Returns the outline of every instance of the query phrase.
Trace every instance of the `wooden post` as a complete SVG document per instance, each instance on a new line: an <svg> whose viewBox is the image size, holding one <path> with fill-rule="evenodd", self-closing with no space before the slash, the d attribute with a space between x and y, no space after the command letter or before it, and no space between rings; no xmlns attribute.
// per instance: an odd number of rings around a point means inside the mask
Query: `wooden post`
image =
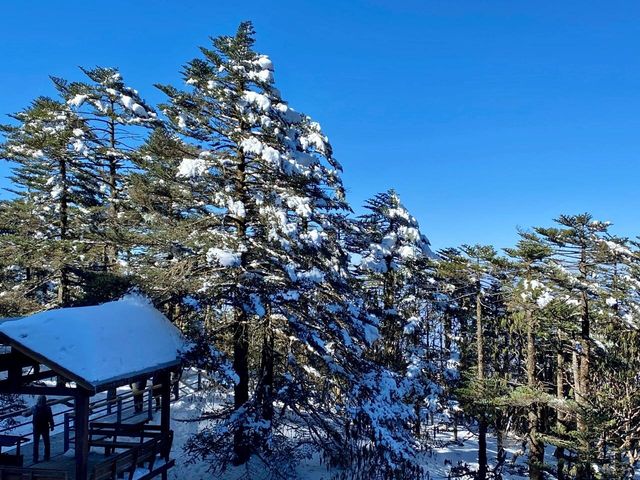
<svg viewBox="0 0 640 480"><path fill-rule="evenodd" d="M117 404L116 421L119 425L122 421L122 399L120 396L117 401Z"/></svg>
<svg viewBox="0 0 640 480"><path fill-rule="evenodd" d="M75 412L75 450L76 472L75 480L88 480L88 453L89 455L88 438L89 401L90 393L80 390L74 400Z"/></svg>
<svg viewBox="0 0 640 480"><path fill-rule="evenodd" d="M147 392L147 412L148 420L152 420L153 418L153 386L150 386Z"/></svg>
<svg viewBox="0 0 640 480"><path fill-rule="evenodd" d="M168 436L170 428L170 378L169 373L170 372L166 371L161 374L161 423L161 431L164 436Z"/></svg>
<svg viewBox="0 0 640 480"><path fill-rule="evenodd" d="M66 452L70 447L70 414L65 412L64 417L64 452Z"/></svg>
<svg viewBox="0 0 640 480"><path fill-rule="evenodd" d="M110 388L107 392L107 414L110 415L112 414L112 406L117 395L116 390L115 388Z"/></svg>

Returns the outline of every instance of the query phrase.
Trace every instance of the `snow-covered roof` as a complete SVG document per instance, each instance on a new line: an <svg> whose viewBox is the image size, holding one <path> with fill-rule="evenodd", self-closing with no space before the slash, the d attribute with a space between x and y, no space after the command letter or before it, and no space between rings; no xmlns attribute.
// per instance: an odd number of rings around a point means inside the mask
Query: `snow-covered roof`
<svg viewBox="0 0 640 480"><path fill-rule="evenodd" d="M46 365L55 370L62 370L70 373L74 380L96 389L102 385L115 383L123 379L173 366L179 363L179 354L185 347L185 341L179 330L145 298L137 295L129 295L119 300L95 306L56 309L42 312L25 317L0 321L0 336L6 336L10 343L27 354L31 352L41 357Z"/></svg>

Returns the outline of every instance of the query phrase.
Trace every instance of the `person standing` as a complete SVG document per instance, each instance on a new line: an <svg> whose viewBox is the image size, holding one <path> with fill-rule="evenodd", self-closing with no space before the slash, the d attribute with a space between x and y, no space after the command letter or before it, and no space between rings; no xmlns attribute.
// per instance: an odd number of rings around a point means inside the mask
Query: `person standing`
<svg viewBox="0 0 640 480"><path fill-rule="evenodd" d="M162 385L162 378L159 373L155 373L152 379L152 383L153 395L155 402L155 412L159 411L161 407Z"/></svg>
<svg viewBox="0 0 640 480"><path fill-rule="evenodd" d="M172 392L174 396L174 400L178 400L179 398L180 387L180 383L182 376L182 367L177 367L176 369L172 370L170 375Z"/></svg>
<svg viewBox="0 0 640 480"><path fill-rule="evenodd" d="M132 391L133 400L134 404L134 411L136 414L143 412L144 398L144 392L146 388L147 382L146 378L137 381L131 384L130 387Z"/></svg>
<svg viewBox="0 0 640 480"><path fill-rule="evenodd" d="M47 404L47 398L43 395L39 395L36 405L32 408L31 413L33 416L33 459L34 463L37 463L39 459L39 446L40 438L42 438L44 445L44 461L48 461L50 458L50 437L49 432L54 430L54 422L51 408Z"/></svg>

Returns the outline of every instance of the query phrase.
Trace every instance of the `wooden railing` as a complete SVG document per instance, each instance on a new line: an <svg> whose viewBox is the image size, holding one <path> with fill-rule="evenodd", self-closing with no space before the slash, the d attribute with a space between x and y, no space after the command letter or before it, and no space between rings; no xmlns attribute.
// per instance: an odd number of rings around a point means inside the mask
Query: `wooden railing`
<svg viewBox="0 0 640 480"><path fill-rule="evenodd" d="M168 458L174 433L169 431L169 435L159 435L159 430L149 431L145 428L143 435L153 437L140 443L125 442L117 440L118 435L128 436L135 433L109 424L105 424L96 428L94 432L97 436L110 435L116 441L110 442L102 440L90 441L89 446L104 446L111 449L123 449L124 451L113 456L95 466L90 476L91 480L115 480L122 477L128 472L128 476L123 478L133 479L136 469L142 469L146 471L143 478L152 478L166 471L174 465L175 461Z"/></svg>
<svg viewBox="0 0 640 480"><path fill-rule="evenodd" d="M129 392L119 393L116 397L101 399L90 404L91 421L99 421L114 415L116 416L115 420L121 422L127 418L135 415L135 411L133 399L133 393ZM54 413L54 424L56 428L62 426L64 433L64 447L65 451L69 449L74 439L73 406L73 397L64 397L47 402L49 406L59 405L61 404L70 407ZM179 384L179 396L187 395L193 391L202 389L204 374L199 370L186 370ZM152 385L144 390L146 397L146 411L150 418L153 413L153 404ZM0 434L10 432L31 425L31 419L26 420L0 429ZM0 421L18 416L20 412L5 410L0 412ZM26 436L32 437L29 427L29 433L25 432ZM172 395L172 403L176 397Z"/></svg>

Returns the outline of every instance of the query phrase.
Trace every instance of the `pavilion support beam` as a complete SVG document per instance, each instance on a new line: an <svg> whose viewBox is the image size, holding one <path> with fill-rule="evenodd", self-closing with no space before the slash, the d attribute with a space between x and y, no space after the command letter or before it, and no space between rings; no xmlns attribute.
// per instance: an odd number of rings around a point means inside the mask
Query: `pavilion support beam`
<svg viewBox="0 0 640 480"><path fill-rule="evenodd" d="M89 415L89 405L90 393L86 391L81 390L75 398L74 406L75 410L74 425L75 423L75 451L76 471L75 480L88 480L88 462L89 448L88 437Z"/></svg>
<svg viewBox="0 0 640 480"><path fill-rule="evenodd" d="M29 374L25 375L22 375L22 371L23 370L19 369L15 372L9 371L10 374L6 380L0 380L0 389L7 385L15 385L26 384L37 381L50 378L56 375L52 370L44 370Z"/></svg>
<svg viewBox="0 0 640 480"><path fill-rule="evenodd" d="M65 387L48 386L24 385L2 384L0 387L0 394L15 394L30 395L61 396L78 396L78 390L73 388Z"/></svg>
<svg viewBox="0 0 640 480"><path fill-rule="evenodd" d="M161 373L161 421L160 423L161 427L161 431L163 435L168 435L170 430L170 376L169 372L165 370L165 371Z"/></svg>
<svg viewBox="0 0 640 480"><path fill-rule="evenodd" d="M0 354L0 371L6 371L15 368L20 369L24 367L37 367L38 363L34 361L25 355L18 351L13 350L9 353Z"/></svg>

